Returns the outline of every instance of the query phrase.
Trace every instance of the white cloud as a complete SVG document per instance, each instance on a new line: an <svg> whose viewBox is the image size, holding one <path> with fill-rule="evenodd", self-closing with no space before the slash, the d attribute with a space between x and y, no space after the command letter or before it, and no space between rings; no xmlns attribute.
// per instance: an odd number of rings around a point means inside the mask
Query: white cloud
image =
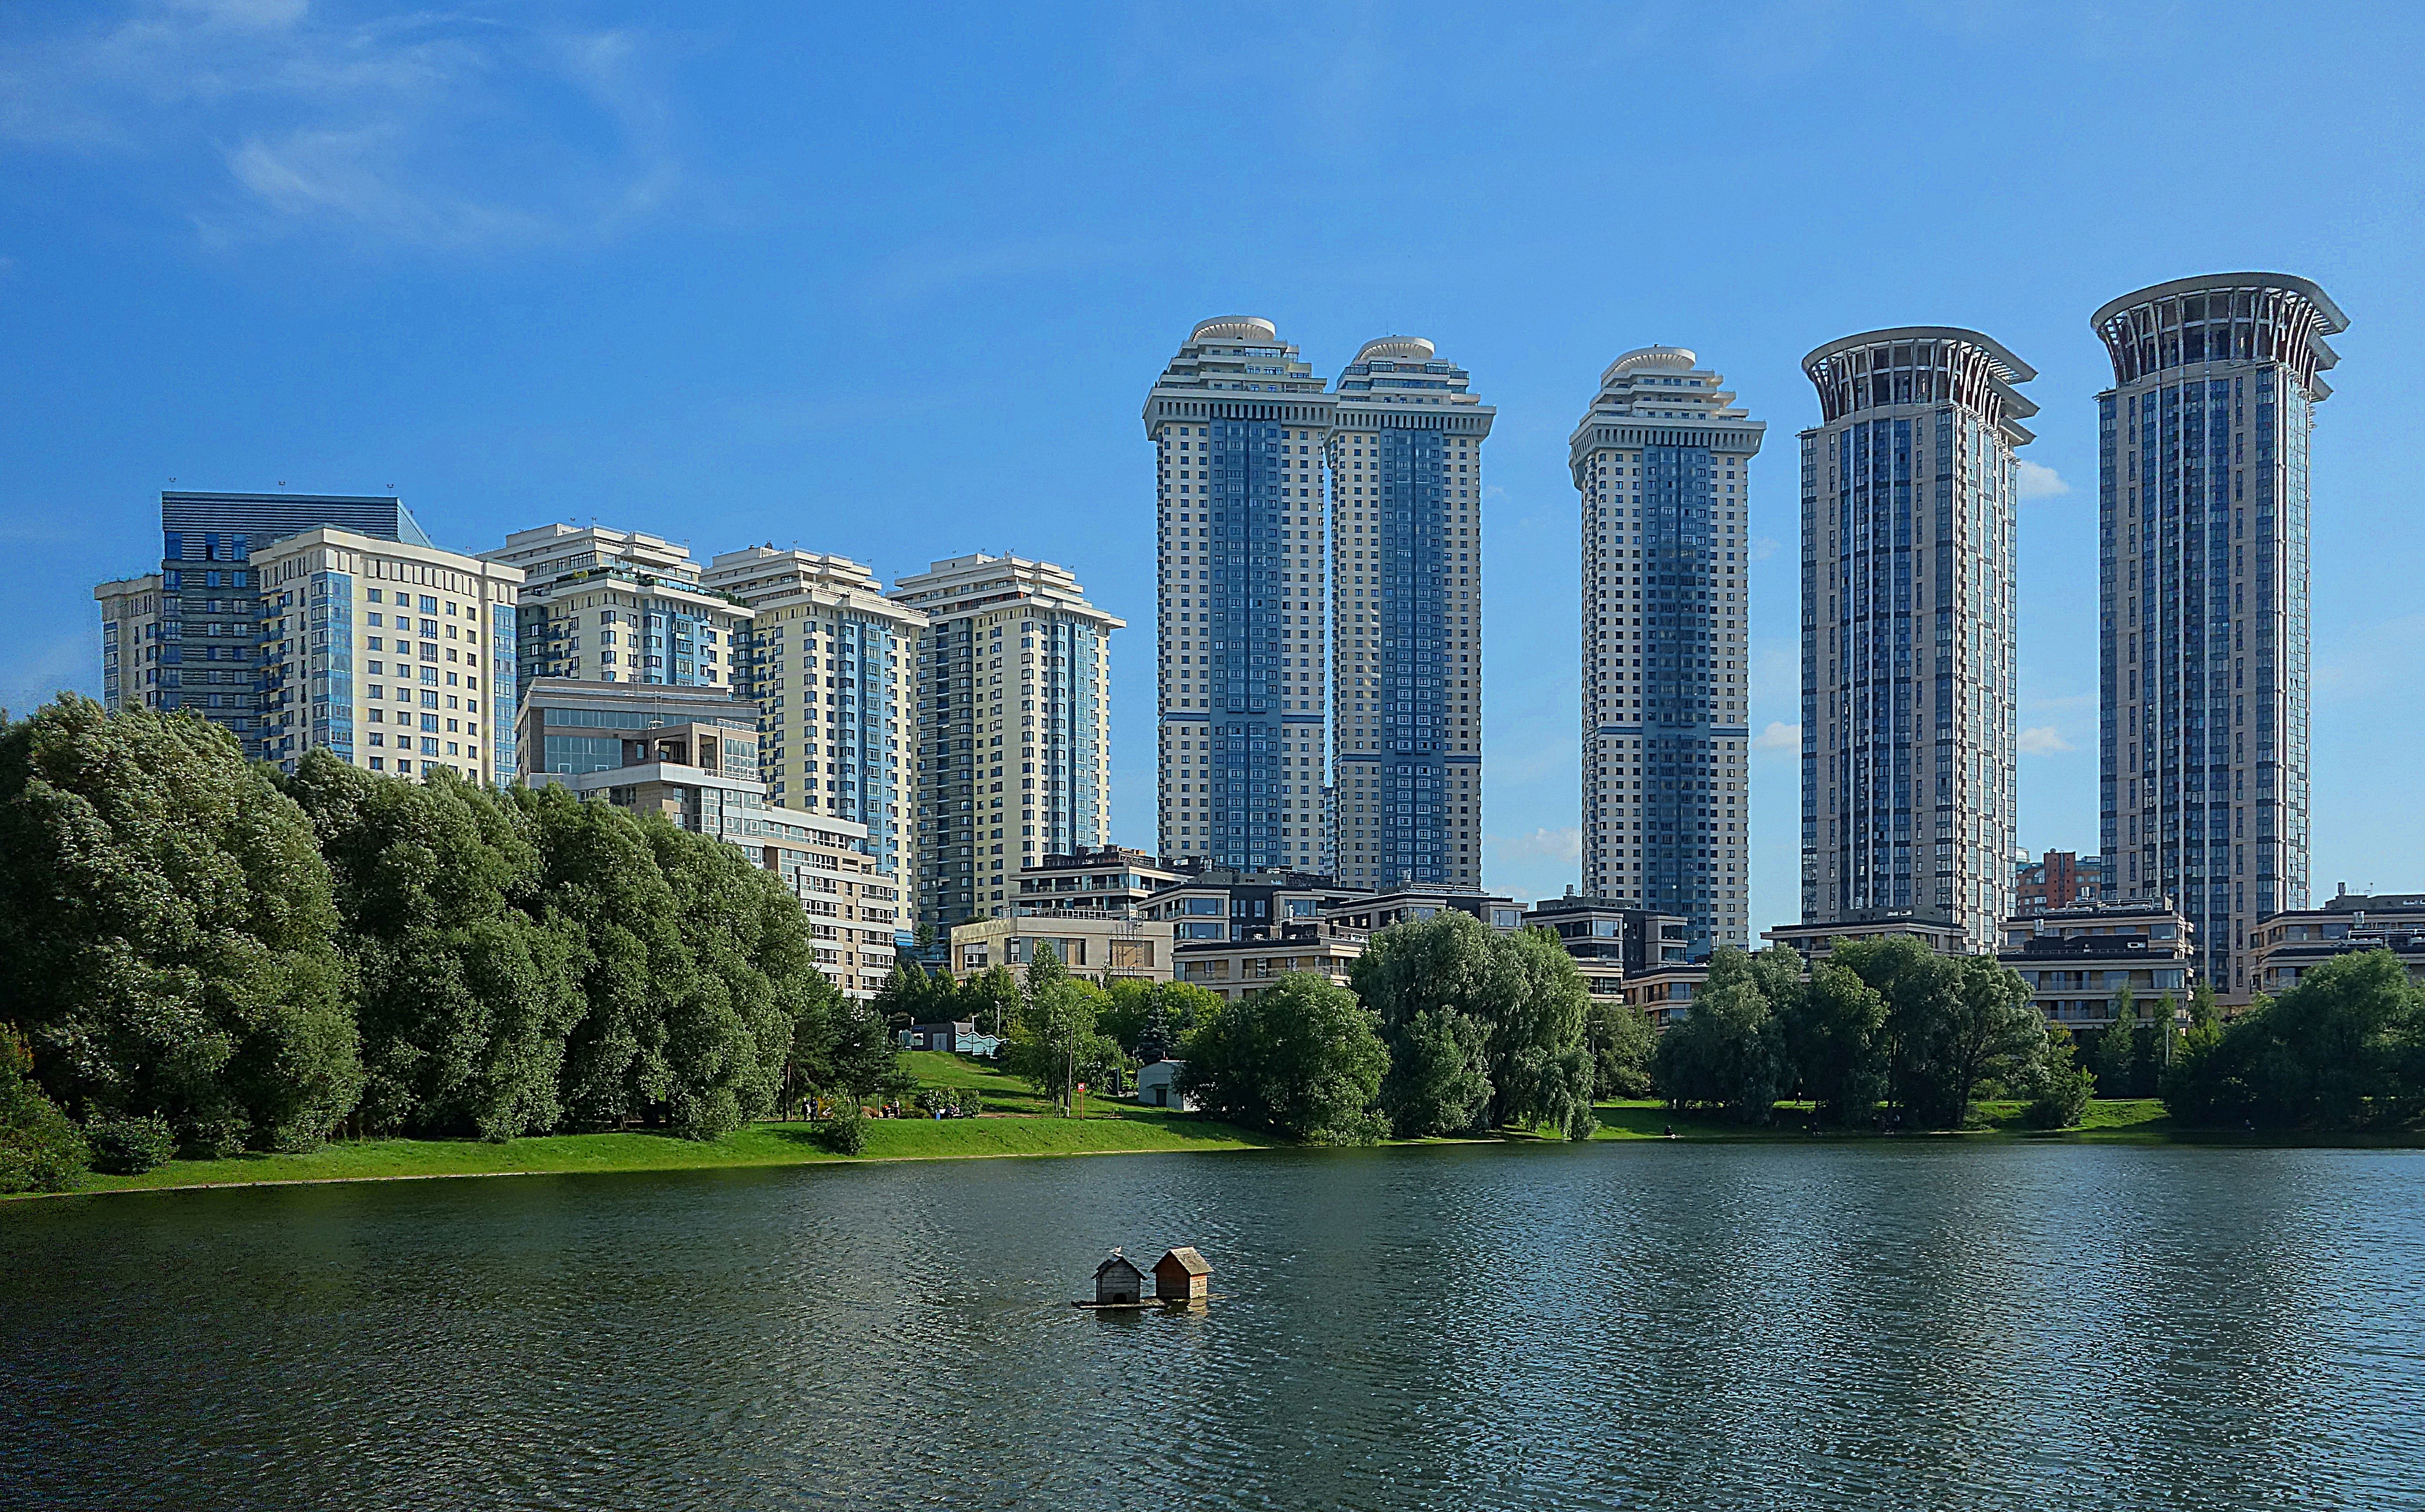
<svg viewBox="0 0 2425 1512"><path fill-rule="evenodd" d="M1779 548L1779 543L1773 538L1763 536L1753 539L1750 554L1750 561L1762 561L1775 554Z"/></svg>
<svg viewBox="0 0 2425 1512"><path fill-rule="evenodd" d="M184 215L210 240L242 243L305 228L337 231L376 244L452 249L601 235L663 204L680 177L662 103L629 32L570 32L448 11L414 11L359 23L321 19L301 0L151 0L112 26L71 25L0 46L0 139L168 161L206 153L216 169L181 172Z"/></svg>
<svg viewBox="0 0 2425 1512"><path fill-rule="evenodd" d="M1787 750L1799 751L1802 741L1802 726L1798 724L1790 724L1780 722L1770 722L1753 742L1754 750Z"/></svg>
<svg viewBox="0 0 2425 1512"><path fill-rule="evenodd" d="M2017 494L2023 500L2065 495L2071 491L2070 486L2054 469L2028 460L2020 460L2017 464Z"/></svg>
<svg viewBox="0 0 2425 1512"><path fill-rule="evenodd" d="M1487 841L1499 859L1511 863L1542 860L1575 862L1581 857L1581 830L1576 827L1550 828L1543 827L1523 835L1488 836Z"/></svg>
<svg viewBox="0 0 2425 1512"><path fill-rule="evenodd" d="M2043 725L2023 729L2017 738L2016 749L2022 755L2036 755L2067 752L2075 749L2053 725Z"/></svg>

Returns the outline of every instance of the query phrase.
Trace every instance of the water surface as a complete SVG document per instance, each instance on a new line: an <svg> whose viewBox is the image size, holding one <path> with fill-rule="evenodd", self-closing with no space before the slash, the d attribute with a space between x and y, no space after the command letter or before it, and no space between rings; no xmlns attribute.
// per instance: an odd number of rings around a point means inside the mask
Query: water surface
<svg viewBox="0 0 2425 1512"><path fill-rule="evenodd" d="M2425 1156L2417 1153L1897 1144L1728 1146L1659 1144L1136 1156L378 1184L47 1201L0 1206L0 1506L129 1508L476 1507L1954 1508L2425 1506ZM1069 1308L1103 1250L1196 1243L1213 1263L1215 1301L1200 1315L1097 1315Z"/></svg>

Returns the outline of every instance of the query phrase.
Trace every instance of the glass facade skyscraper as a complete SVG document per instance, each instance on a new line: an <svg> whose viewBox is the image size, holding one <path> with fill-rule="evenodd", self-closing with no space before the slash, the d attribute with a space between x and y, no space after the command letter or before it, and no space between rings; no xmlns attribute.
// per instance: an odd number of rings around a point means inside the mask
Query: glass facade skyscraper
<svg viewBox="0 0 2425 1512"><path fill-rule="evenodd" d="M2033 438L2020 422L2037 408L2015 389L2035 372L1987 336L1955 327L1906 327L1853 335L1817 348L1803 362L1821 400L1822 424L1802 433L1803 915L1806 925L1907 918L1950 924L1972 953L1993 953L1998 925L2014 912L2015 826L2015 448Z"/></svg>
<svg viewBox="0 0 2425 1512"><path fill-rule="evenodd" d="M1581 498L1582 877L1586 896L1688 919L1688 953L1698 960L1719 945L1748 946L1747 665L1748 466L1765 434L1689 349L1656 346L1625 353L1603 372L1599 392L1570 438L1570 472Z"/></svg>
<svg viewBox="0 0 2425 1512"><path fill-rule="evenodd" d="M1266 319L1227 316L1199 323L1150 390L1142 419L1157 454L1160 834L1162 854L1254 869L1311 869L1318 856L1325 721L1325 544L1322 470L1335 404L1323 383Z"/></svg>
<svg viewBox="0 0 2425 1512"><path fill-rule="evenodd" d="M2321 374L2337 360L2324 338L2346 328L2346 317L2314 282L2282 274L2234 273L2178 279L2121 296L2092 317L2114 366L2114 387L2100 394L2101 836L2107 859L2106 897L2132 902L2168 898L2194 923L2200 972L2222 997L2245 1001L2254 986L2248 936L2262 916L2309 904L2308 616L2308 454L2314 406L2331 393Z"/></svg>
<svg viewBox="0 0 2425 1512"><path fill-rule="evenodd" d="M1328 441L1334 710L1332 800L1336 875L1350 885L1424 884L1477 891L1481 882L1482 737L1482 450L1497 413L1469 392L1469 374L1419 338L1389 337L1366 342L1338 380L1334 424Z"/></svg>

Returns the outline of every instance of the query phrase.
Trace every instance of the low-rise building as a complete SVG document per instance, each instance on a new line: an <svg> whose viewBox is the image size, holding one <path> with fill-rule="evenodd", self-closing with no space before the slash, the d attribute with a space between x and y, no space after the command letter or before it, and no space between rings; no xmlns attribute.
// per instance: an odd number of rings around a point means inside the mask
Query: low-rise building
<svg viewBox="0 0 2425 1512"><path fill-rule="evenodd" d="M1186 1063L1181 1060L1166 1058L1147 1063L1140 1067L1135 1075L1135 1097L1141 1106L1173 1108L1192 1113L1199 1108L1196 1099L1181 1090L1178 1083Z"/></svg>
<svg viewBox="0 0 2425 1512"><path fill-rule="evenodd" d="M1252 870L1190 862L1185 865L1183 878L1153 891L1137 908L1138 916L1169 924L1178 942L1233 942L1272 937L1275 931L1290 926L1316 924L1332 911L1363 895L1326 877L1295 871Z"/></svg>
<svg viewBox="0 0 2425 1512"><path fill-rule="evenodd" d="M881 868L861 824L770 804L760 768L754 705L715 689L623 682L610 684L541 677L528 692L517 719L517 747L545 764L528 774L532 786L559 785L582 796L598 796L634 812L661 814L677 827L723 839L780 878L808 914L818 969L852 997L872 998L891 970L896 947L907 939L904 895L896 877Z"/></svg>
<svg viewBox="0 0 2425 1512"><path fill-rule="evenodd" d="M1678 964L1670 963L1653 966L1640 975L1627 978L1620 988L1620 1000L1642 1010L1654 1030L1662 1031L1689 1014L1691 1004L1708 979L1709 965L1705 962Z"/></svg>
<svg viewBox="0 0 2425 1512"><path fill-rule="evenodd" d="M2030 984L2033 1004L2049 1023L2072 1029L2099 1029L2113 1024L2124 989L2147 1012L2168 994L2180 1009L2195 984L2195 955L2191 920L2168 904L2093 904L2033 915L2018 915L2004 922L1999 960Z"/></svg>
<svg viewBox="0 0 2425 1512"><path fill-rule="evenodd" d="M1416 888L1408 885L1394 885L1380 892L1353 894L1323 908L1323 918L1346 928L1372 933L1398 923L1429 918L1449 911L1467 913L1493 931L1512 933L1523 928L1523 907L1511 898L1469 892Z"/></svg>
<svg viewBox="0 0 2425 1512"><path fill-rule="evenodd" d="M1036 864L1022 867L1016 880L1016 913L1038 914L1076 911L1125 916L1139 909L1155 891L1185 882L1185 873L1161 862L1149 852L1111 845L1095 849L1080 848L1072 853L1046 855Z"/></svg>
<svg viewBox="0 0 2425 1512"><path fill-rule="evenodd" d="M1525 926L1550 929L1579 968L1595 996L1620 997L1623 980L1659 966L1685 964L1688 952L1690 922L1686 917L1625 907L1606 899L1575 896L1571 891L1566 896L1539 901L1522 915Z"/></svg>
<svg viewBox="0 0 2425 1512"><path fill-rule="evenodd" d="M1277 931L1235 941L1180 941L1175 946L1175 979L1205 987L1230 1001L1239 1000L1292 972L1310 972L1344 988L1351 971L1366 947L1364 932L1320 922L1284 924Z"/></svg>
<svg viewBox="0 0 2425 1512"><path fill-rule="evenodd" d="M1147 919L1069 914L975 919L952 928L949 970L959 980L1001 964L1020 973L1035 959L1038 946L1049 946L1070 974L1165 982L1173 979L1172 933L1168 923Z"/></svg>
<svg viewBox="0 0 2425 1512"><path fill-rule="evenodd" d="M1935 954L1954 955L1970 953L1967 930L1948 920L1923 917L1901 912L1857 914L1837 921L1777 926L1762 932L1762 940L1792 948L1803 957L1805 969L1827 956L1837 945L1853 941L1900 937L1915 938Z"/></svg>
<svg viewBox="0 0 2425 1512"><path fill-rule="evenodd" d="M2342 891L2320 909L2276 912L2260 921L2248 943L2256 958L2253 978L2256 991L2274 997L2296 986L2306 971L2336 956L2373 949L2389 949L2403 962L2411 978L2425 981L2425 894L2391 895L2354 895Z"/></svg>

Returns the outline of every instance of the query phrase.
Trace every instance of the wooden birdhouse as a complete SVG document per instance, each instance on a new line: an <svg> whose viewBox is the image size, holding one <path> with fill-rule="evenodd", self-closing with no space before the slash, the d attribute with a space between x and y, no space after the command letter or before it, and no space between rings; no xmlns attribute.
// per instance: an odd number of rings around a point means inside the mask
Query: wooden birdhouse
<svg viewBox="0 0 2425 1512"><path fill-rule="evenodd" d="M1197 1250L1191 1246L1169 1249L1155 1265L1156 1298L1163 1301L1196 1301L1208 1297L1211 1267Z"/></svg>
<svg viewBox="0 0 2425 1512"><path fill-rule="evenodd" d="M1099 1265L1095 1274L1097 1305L1118 1304L1136 1304L1141 1301L1144 1273L1117 1249Z"/></svg>

